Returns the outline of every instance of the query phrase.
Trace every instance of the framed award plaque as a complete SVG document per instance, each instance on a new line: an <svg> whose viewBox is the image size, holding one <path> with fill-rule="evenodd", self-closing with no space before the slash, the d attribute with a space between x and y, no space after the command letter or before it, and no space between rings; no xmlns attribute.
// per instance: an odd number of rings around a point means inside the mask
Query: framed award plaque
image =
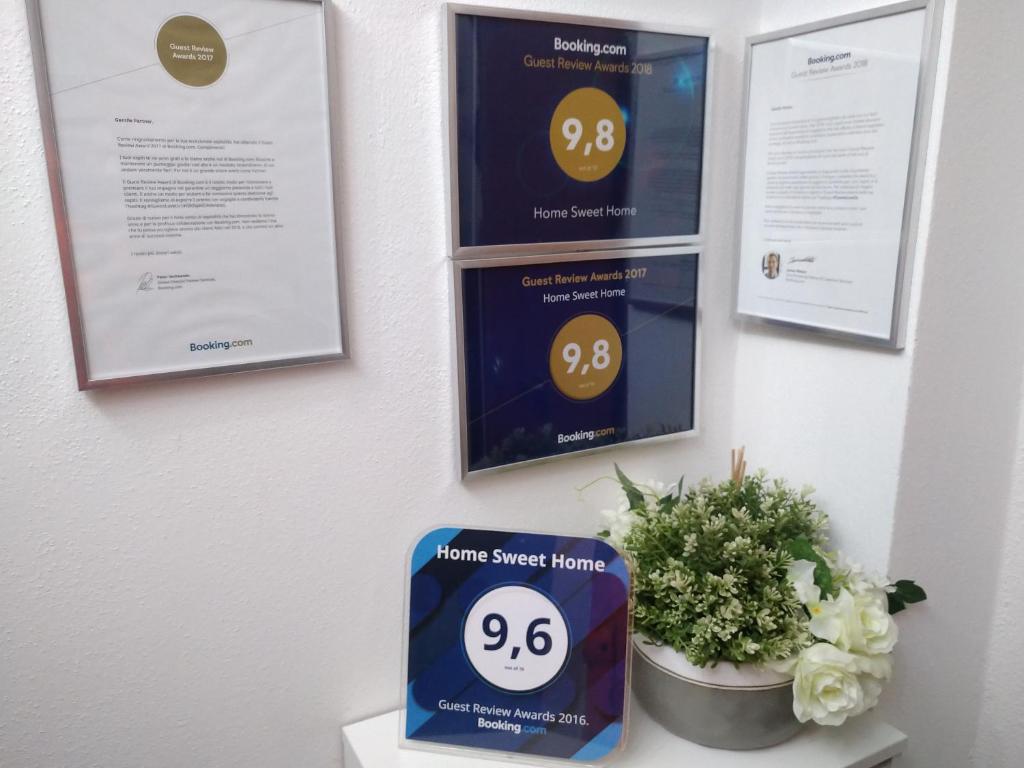
<svg viewBox="0 0 1024 768"><path fill-rule="evenodd" d="M710 62L710 38L705 34L619 21L450 5L447 19L451 249L456 258L697 242L702 232L705 131Z"/></svg>
<svg viewBox="0 0 1024 768"><path fill-rule="evenodd" d="M696 428L698 337L698 253L692 249L663 248L454 262L461 418L462 471L464 475L626 444L691 434Z"/></svg>

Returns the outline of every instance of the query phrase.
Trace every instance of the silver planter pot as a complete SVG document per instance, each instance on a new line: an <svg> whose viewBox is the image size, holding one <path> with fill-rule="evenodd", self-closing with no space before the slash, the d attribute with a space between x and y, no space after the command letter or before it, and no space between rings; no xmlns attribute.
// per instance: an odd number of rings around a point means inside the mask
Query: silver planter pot
<svg viewBox="0 0 1024 768"><path fill-rule="evenodd" d="M689 665L684 660L676 662L672 656L682 656L667 648L653 649L638 635L634 640L633 689L638 700L650 716L671 732L687 740L717 749L748 750L773 746L795 736L803 726L793 714L792 682L787 680L772 680L771 674L765 679L750 681L725 669L724 682L709 682L706 676L697 674L687 677ZM704 680L691 679L704 676Z"/></svg>

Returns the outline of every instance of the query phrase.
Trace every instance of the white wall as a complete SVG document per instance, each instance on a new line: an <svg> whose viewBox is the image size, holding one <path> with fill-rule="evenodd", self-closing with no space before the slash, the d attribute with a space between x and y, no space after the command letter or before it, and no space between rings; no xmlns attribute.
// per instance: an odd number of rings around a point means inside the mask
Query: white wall
<svg viewBox="0 0 1024 768"><path fill-rule="evenodd" d="M1019 440L1018 426L1024 353L1024 305L1020 300L1024 263L1019 257L1019 222L1024 219L1021 179L1024 175L1024 107L1019 84L1024 58L1015 36L1024 23L1024 6L1017 0L959 0L953 40L926 268L923 275L892 550L893 565L929 585L930 603L904 622L898 684L884 707L887 715L914 735L907 766L967 765L984 705L978 767L1019 765L1024 743L1018 722L994 704L1020 694L1011 684L1024 670L1020 649L1021 615L995 615L996 598L1002 606L1020 587L1003 581L1020 563L1011 547L1003 565L1004 539L1020 525L1009 513ZM1001 730L1008 739L999 747L994 739ZM1006 656L1008 641L1017 652Z"/></svg>
<svg viewBox="0 0 1024 768"><path fill-rule="evenodd" d="M704 311L704 435L681 443L632 449L461 483L456 479L441 140L440 1L354 0L334 3L340 100L336 108L344 208L342 221L353 361L337 365L80 394L75 385L22 0L0 0L0 296L0 765L32 768L58 766L330 766L340 762L340 724L393 706L398 702L404 557L417 532L440 522L591 532L611 484L588 491L582 503L573 489L609 472L613 460L641 478L725 474L730 446L735 338L727 301L708 301ZM744 0L642 0L547 0L523 6L719 29L708 256L703 276L706 297L729 296L742 38L757 21Z"/></svg>
<svg viewBox="0 0 1024 768"><path fill-rule="evenodd" d="M1001 565L996 582L996 598L991 625L991 638L987 652L978 733L970 763L976 768L1014 765L1024 753L1024 733L1020 726L1024 719L1024 698L1019 694L1024 688L1024 663L1020 661L1022 640L1024 636L1024 592L1019 588L1024 581L1024 403L1022 403L1014 471L1014 485L1002 547Z"/></svg>
<svg viewBox="0 0 1024 768"><path fill-rule="evenodd" d="M1020 752L1020 663L1010 660L1019 647L1024 452L1017 429L1024 355L1024 309L1015 296L1024 276L1011 229L1021 218L1021 104L1010 99L1023 63L1012 39L1024 20L1017 0L951 0L940 62L940 107L950 66L948 110L936 114L925 205L907 351L888 354L732 320L732 250L743 36L880 4L871 0L538 0L521 6L709 27L717 31L718 52L712 135L710 238L704 266L703 435L685 442L608 453L461 483L456 479L441 154L440 1L350 0L336 3L339 147L352 362L83 395L76 392L21 0L0 0L0 530L0 764L29 768L72 765L330 766L340 761L339 724L392 706L398 701L403 559L416 533L440 521L588 532L612 488L600 485L579 499L574 489L607 472L613 460L640 477L724 475L730 445L747 443L749 460L800 483L813 480L843 548L879 567L918 578L931 590L930 602L904 618L898 677L884 700L883 713L911 734L910 766L965 766L976 734L975 766L1007 766ZM1003 545L1015 471L1017 490Z"/></svg>

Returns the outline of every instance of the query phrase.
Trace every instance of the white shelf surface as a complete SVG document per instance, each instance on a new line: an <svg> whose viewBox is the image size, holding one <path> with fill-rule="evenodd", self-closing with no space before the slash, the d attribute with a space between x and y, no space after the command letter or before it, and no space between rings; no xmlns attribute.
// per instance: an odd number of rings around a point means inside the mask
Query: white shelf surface
<svg viewBox="0 0 1024 768"><path fill-rule="evenodd" d="M849 721L841 728L824 728L811 724L792 740L772 748L743 752L709 749L675 737L655 722L634 700L632 704L626 750L611 764L616 768L667 768L674 766L692 768L872 768L883 764L903 752L907 736L870 713ZM344 751L344 768L522 768L523 762L513 763L460 755L451 752L439 753L399 749L399 712L394 711L343 727Z"/></svg>

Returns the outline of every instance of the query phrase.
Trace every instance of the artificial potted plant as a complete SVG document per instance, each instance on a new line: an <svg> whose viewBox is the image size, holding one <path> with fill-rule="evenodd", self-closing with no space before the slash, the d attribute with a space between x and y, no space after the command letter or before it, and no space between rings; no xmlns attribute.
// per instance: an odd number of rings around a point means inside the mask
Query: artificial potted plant
<svg viewBox="0 0 1024 768"><path fill-rule="evenodd" d="M834 727L874 706L892 670L892 652L899 635L891 614L927 596L913 581L894 582L872 575L828 546L827 519L811 499L812 488L796 491L781 480L769 480L763 471L748 477L742 451L734 453L732 478L718 485L706 480L688 489L635 483L615 467L624 498L618 509L604 513L609 526L600 534L624 551L633 562L636 591L633 686L637 697L654 718L681 737L709 746L734 750L770 746L792 737L808 720Z"/></svg>

